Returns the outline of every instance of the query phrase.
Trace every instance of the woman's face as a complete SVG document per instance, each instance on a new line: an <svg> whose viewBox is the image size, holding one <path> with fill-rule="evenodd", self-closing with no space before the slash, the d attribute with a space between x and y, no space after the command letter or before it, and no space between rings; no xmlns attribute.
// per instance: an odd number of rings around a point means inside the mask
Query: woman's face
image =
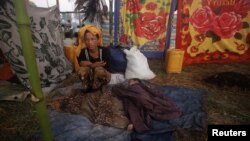
<svg viewBox="0 0 250 141"><path fill-rule="evenodd" d="M98 44L98 40L97 36L93 34L90 32L86 32L84 37L85 43L88 49L91 49L89 50L97 48Z"/></svg>

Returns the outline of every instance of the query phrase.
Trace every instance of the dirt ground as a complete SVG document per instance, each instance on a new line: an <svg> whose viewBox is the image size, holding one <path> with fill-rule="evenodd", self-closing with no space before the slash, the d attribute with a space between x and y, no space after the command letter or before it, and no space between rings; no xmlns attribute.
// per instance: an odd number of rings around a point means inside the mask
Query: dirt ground
<svg viewBox="0 0 250 141"><path fill-rule="evenodd" d="M202 89L207 91L207 96L204 102L204 109L207 114L207 124L250 124L250 91L238 89L237 87L221 87L219 88L213 85L203 82L203 79L208 76L221 72L230 71L242 73L250 78L250 62L227 63L223 64L201 64L197 65L183 66L182 72L177 74L171 73L166 73L165 68L164 61L156 59L150 59L149 62L150 68L157 74L156 78L150 80L150 82L161 85L169 85L182 86L187 87L193 89ZM33 103L28 100L23 101L25 102L0 102L0 137L1 141L27 141L35 132L39 127ZM180 129L175 133L176 141L202 141L207 139L206 130L202 131L193 131Z"/></svg>

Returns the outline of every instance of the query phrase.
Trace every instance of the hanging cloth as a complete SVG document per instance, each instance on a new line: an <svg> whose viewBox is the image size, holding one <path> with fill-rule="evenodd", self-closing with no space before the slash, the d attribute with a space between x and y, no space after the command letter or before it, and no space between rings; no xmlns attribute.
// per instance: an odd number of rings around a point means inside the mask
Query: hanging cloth
<svg viewBox="0 0 250 141"><path fill-rule="evenodd" d="M122 26L121 28L119 40L120 40L121 44L126 44L124 45L131 44L140 47L151 44L151 51L152 49L152 45L157 48L153 49L155 50L159 50L163 51L165 48L166 35L168 19L172 1L170 0L146 0L142 1L138 0L122 0L121 5L120 14L121 12L121 22Z"/></svg>

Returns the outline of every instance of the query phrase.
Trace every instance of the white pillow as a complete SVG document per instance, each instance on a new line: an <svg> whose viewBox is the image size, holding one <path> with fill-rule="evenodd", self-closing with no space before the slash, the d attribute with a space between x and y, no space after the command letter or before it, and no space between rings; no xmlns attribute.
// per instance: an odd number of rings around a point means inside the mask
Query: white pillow
<svg viewBox="0 0 250 141"><path fill-rule="evenodd" d="M149 67L147 59L140 51L136 46L134 46L129 50L125 49L124 51L126 55L127 63L127 67L125 73L125 78L128 79L136 78L138 79L147 80L151 79L155 77L155 75L151 70Z"/></svg>

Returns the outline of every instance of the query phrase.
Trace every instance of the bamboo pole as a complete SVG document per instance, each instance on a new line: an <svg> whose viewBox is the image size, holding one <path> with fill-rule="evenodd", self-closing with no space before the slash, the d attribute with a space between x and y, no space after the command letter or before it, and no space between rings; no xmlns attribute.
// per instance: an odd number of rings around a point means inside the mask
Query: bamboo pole
<svg viewBox="0 0 250 141"><path fill-rule="evenodd" d="M16 18L19 30L19 32L22 48L23 53L28 73L28 75L31 87L31 91L39 101L35 103L36 110L43 136L43 140L46 141L53 141L52 133L51 130L48 117L48 113L45 104L45 102L41 86L40 78L39 78L37 65L33 46L32 37L29 18L27 14L25 2L25 0L14 0L14 4L16 12Z"/></svg>

